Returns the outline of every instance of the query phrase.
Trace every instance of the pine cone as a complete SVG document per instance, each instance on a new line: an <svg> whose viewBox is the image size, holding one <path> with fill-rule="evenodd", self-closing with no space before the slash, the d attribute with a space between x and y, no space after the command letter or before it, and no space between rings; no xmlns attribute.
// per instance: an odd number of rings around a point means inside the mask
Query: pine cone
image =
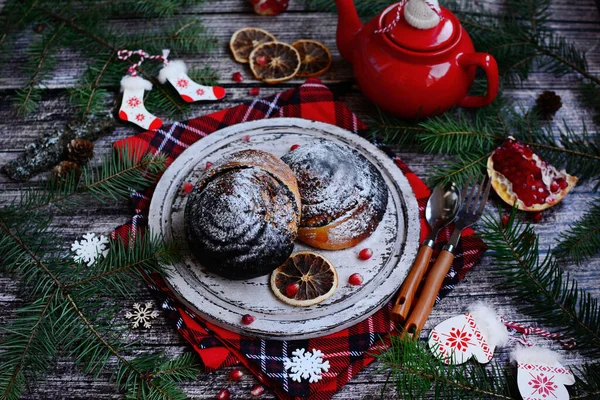
<svg viewBox="0 0 600 400"><path fill-rule="evenodd" d="M536 107L539 112L541 117L545 119L552 119L555 114L562 106L561 97L557 95L554 91L545 91L541 94L540 94L536 100Z"/></svg>
<svg viewBox="0 0 600 400"><path fill-rule="evenodd" d="M74 170L75 172L75 179L78 180L81 174L81 169L77 163L70 161L61 161L58 165L54 167L53 172L53 176L55 181L61 183L65 183L67 179Z"/></svg>
<svg viewBox="0 0 600 400"><path fill-rule="evenodd" d="M94 153L94 145L91 141L84 139L73 139L67 146L67 159L80 165L83 165L89 161L93 157Z"/></svg>

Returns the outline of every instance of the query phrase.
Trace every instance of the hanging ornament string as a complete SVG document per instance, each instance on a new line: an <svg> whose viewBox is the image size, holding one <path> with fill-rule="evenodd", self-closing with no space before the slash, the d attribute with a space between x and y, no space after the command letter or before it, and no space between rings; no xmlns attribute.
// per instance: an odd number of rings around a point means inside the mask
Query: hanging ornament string
<svg viewBox="0 0 600 400"><path fill-rule="evenodd" d="M164 65L168 64L167 58L170 50L163 50L163 55L151 55L141 49L132 51L133 50L122 49L117 52L118 59L122 60L126 60L135 55L141 57L137 62L133 64L127 69L127 73L132 76L137 76L137 68L143 63L145 59L160 60L162 61Z"/></svg>
<svg viewBox="0 0 600 400"><path fill-rule="evenodd" d="M508 321L501 317L501 320L506 327L516 332L521 333L521 338L514 337L514 339L525 346L530 347L534 345L527 340L527 335L535 334L558 341L565 349L573 349L576 345L575 339L571 337L566 337L559 333L552 333L544 329L535 327L528 327L513 321Z"/></svg>
<svg viewBox="0 0 600 400"><path fill-rule="evenodd" d="M402 11L408 0L403 0L397 3L396 11L396 15L393 21L386 26L373 32L377 34L389 32L396 27L401 18ZM432 3L428 1L424 1L436 15L440 16L438 9Z"/></svg>

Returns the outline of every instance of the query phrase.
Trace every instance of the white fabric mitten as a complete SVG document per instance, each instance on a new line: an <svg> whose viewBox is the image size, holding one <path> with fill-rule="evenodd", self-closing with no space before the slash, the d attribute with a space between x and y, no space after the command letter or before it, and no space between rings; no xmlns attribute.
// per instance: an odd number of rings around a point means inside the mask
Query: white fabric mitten
<svg viewBox="0 0 600 400"><path fill-rule="evenodd" d="M569 400L569 395L565 385L571 385L575 383L574 377L570 370L562 365L558 354L548 349L532 346L534 347L519 347L511 353L511 358L517 365L517 380L519 391L523 399L532 400Z"/></svg>
<svg viewBox="0 0 600 400"><path fill-rule="evenodd" d="M508 342L509 336L506 328L494 310L482 303L476 303L467 313L446 320L436 326L429 335L428 344L434 356L447 364L463 364L473 356L480 363L487 363L492 359L494 351L497 346L503 346Z"/></svg>

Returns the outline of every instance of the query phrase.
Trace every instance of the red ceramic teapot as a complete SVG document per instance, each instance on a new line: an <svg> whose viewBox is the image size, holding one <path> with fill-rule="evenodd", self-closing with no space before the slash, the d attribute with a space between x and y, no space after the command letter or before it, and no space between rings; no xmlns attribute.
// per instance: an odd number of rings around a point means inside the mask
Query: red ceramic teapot
<svg viewBox="0 0 600 400"><path fill-rule="evenodd" d="M338 11L337 46L342 57L353 65L354 74L362 92L382 109L402 117L411 119L438 114L455 105L463 107L480 107L489 105L496 97L499 85L498 65L490 54L476 53L471 40L454 14L437 4L437 0L405 0L390 6L366 25L361 24L352 0L335 0ZM476 67L482 67L487 77L487 93L483 96L469 96L468 92L475 76Z"/></svg>

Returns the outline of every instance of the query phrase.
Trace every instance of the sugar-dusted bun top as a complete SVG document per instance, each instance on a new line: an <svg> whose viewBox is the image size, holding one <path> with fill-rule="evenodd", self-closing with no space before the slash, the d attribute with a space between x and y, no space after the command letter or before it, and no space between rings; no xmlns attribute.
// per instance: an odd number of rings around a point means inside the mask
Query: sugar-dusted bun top
<svg viewBox="0 0 600 400"><path fill-rule="evenodd" d="M280 160L268 153L253 150L234 154L218 162L207 172L201 178L189 197L185 208L185 226L190 248L203 266L221 275L234 279L243 279L267 274L282 263L289 255L293 249L293 242L296 238L300 211L298 204L296 181L288 167ZM261 156L265 161L261 163Z"/></svg>
<svg viewBox="0 0 600 400"><path fill-rule="evenodd" d="M288 164L297 177L302 205L301 227L317 227L324 226L351 213L367 201L375 210L382 215L387 205L388 192L384 180L377 168L358 152L348 147L324 140L318 140L303 145L283 156L282 160Z"/></svg>

